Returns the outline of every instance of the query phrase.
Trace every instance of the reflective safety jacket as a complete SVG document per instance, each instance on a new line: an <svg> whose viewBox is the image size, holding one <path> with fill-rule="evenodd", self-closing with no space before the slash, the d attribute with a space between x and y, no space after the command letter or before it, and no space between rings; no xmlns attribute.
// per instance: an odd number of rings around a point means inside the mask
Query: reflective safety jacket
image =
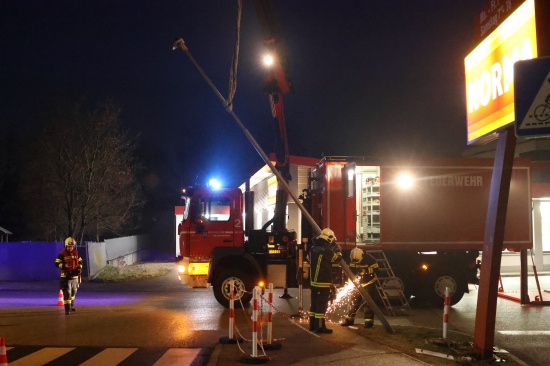
<svg viewBox="0 0 550 366"><path fill-rule="evenodd" d="M329 244L325 239L316 238L309 250L310 264L310 282L311 286L326 288L330 288L332 281L332 263L336 261L341 254L341 248L336 244Z"/></svg>
<svg viewBox="0 0 550 366"><path fill-rule="evenodd" d="M67 251L67 249L65 249L59 253L55 261L55 266L61 269L61 278L74 279L78 279L82 272L82 259L79 255L77 250L75 249L71 252Z"/></svg>
<svg viewBox="0 0 550 366"><path fill-rule="evenodd" d="M375 282L375 271L379 268L378 264L375 259L371 256L365 253L362 260L359 262L351 262L349 266L351 271L359 280L362 287L365 287Z"/></svg>

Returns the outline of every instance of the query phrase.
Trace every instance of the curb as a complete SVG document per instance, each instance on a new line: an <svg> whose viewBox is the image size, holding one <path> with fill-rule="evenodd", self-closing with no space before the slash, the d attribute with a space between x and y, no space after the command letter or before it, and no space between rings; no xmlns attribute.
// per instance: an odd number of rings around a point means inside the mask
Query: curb
<svg viewBox="0 0 550 366"><path fill-rule="evenodd" d="M223 345L218 343L211 354L207 364L207 366L215 366L217 365L222 351Z"/></svg>

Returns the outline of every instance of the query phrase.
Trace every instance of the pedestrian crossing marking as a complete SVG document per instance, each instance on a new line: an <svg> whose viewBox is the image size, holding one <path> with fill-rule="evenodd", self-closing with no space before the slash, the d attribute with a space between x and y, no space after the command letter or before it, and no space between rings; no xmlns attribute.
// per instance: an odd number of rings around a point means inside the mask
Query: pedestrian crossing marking
<svg viewBox="0 0 550 366"><path fill-rule="evenodd" d="M46 348L35 352L29 355L9 363L10 366L31 366L42 365L54 360L59 357L75 349L73 348Z"/></svg>
<svg viewBox="0 0 550 366"><path fill-rule="evenodd" d="M152 366L160 366L183 365L190 365L200 352L201 349L196 348L194 349L185 348L173 349L175 348L169 350Z"/></svg>
<svg viewBox="0 0 550 366"><path fill-rule="evenodd" d="M81 366L109 365L116 365L121 362L137 350L139 348L107 348L93 357L88 360L80 365Z"/></svg>
<svg viewBox="0 0 550 366"><path fill-rule="evenodd" d="M111 347L107 348L101 347L46 347L42 348L34 346L11 346L6 348L6 351L10 366L32 366L48 364L55 365L69 365L92 366L99 365L103 366L132 365L141 364L139 365L169 366L174 365L183 366L196 364L197 360L203 360L201 354L207 349L203 348L173 348L155 347L151 348Z"/></svg>

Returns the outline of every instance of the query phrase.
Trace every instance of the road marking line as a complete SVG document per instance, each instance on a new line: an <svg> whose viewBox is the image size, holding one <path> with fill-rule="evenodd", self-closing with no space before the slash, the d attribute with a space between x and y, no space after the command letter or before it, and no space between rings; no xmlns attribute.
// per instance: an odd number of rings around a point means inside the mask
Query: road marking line
<svg viewBox="0 0 550 366"><path fill-rule="evenodd" d="M75 349L76 348L46 348L36 351L29 355L9 363L10 366L31 366L42 365L47 363Z"/></svg>
<svg viewBox="0 0 550 366"><path fill-rule="evenodd" d="M190 365L195 359L201 350L200 348L179 348L177 349L170 349L152 366L159 366L182 365Z"/></svg>
<svg viewBox="0 0 550 366"><path fill-rule="evenodd" d="M139 348L107 348L93 357L88 360L79 366L110 365L116 365L118 364L135 352Z"/></svg>
<svg viewBox="0 0 550 366"><path fill-rule="evenodd" d="M517 330L519 331L498 331L498 333L505 335L550 335L550 331L521 331Z"/></svg>

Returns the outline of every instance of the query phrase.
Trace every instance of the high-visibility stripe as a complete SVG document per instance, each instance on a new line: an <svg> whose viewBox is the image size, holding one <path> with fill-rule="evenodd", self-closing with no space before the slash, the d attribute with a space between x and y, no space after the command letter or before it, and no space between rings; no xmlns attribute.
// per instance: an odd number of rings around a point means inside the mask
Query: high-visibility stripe
<svg viewBox="0 0 550 366"><path fill-rule="evenodd" d="M314 277L312 279L313 283L314 282L317 280L320 269L321 264L323 255L321 253L318 258L316 267Z"/></svg>

